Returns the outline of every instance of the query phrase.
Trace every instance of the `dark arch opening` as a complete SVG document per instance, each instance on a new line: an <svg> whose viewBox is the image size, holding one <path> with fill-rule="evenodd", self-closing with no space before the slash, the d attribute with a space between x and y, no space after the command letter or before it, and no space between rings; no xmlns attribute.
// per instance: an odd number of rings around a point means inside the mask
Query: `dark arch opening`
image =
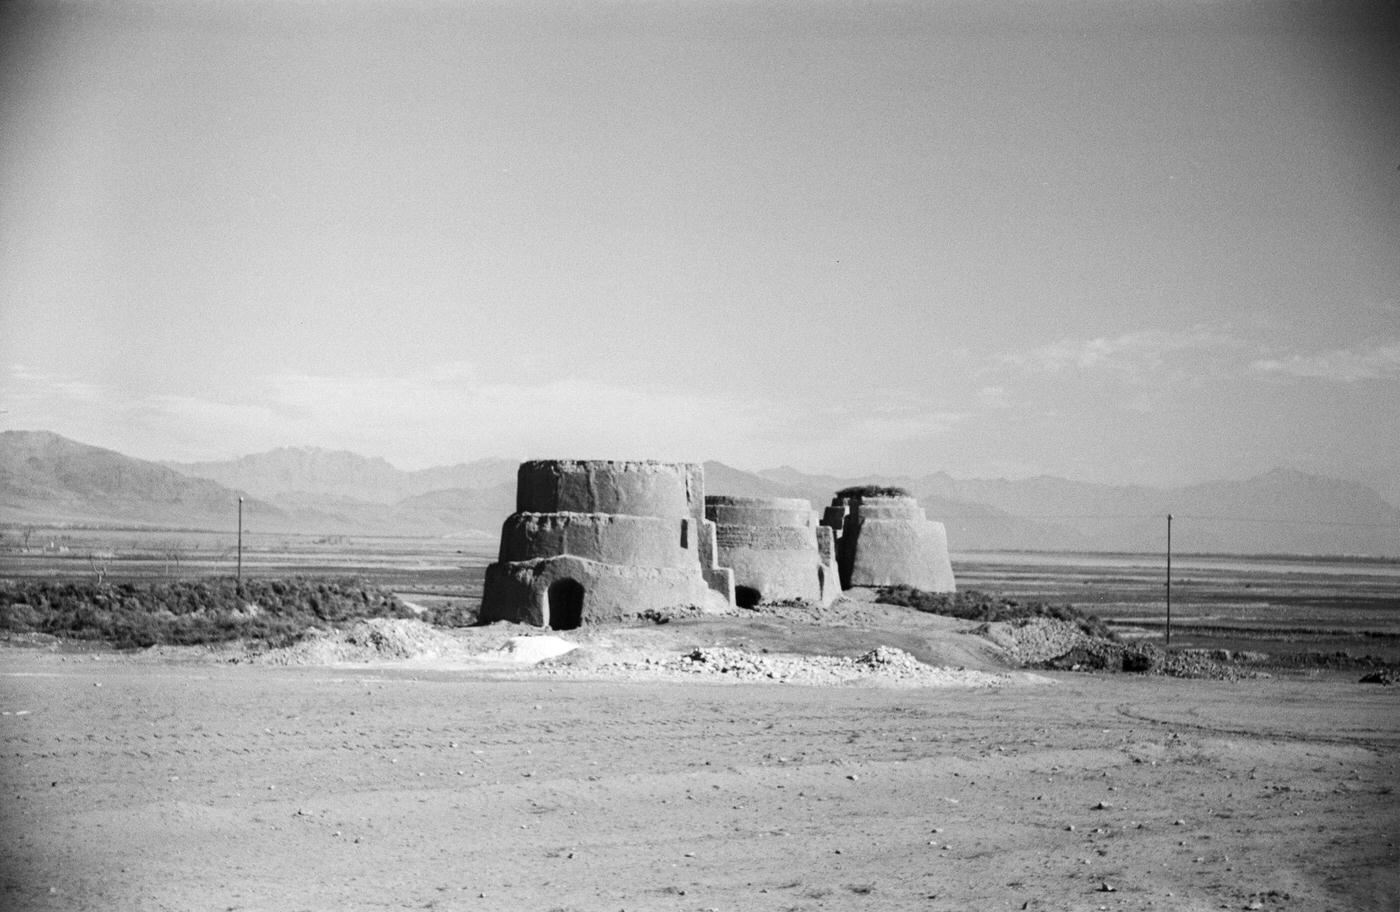
<svg viewBox="0 0 1400 912"><path fill-rule="evenodd" d="M745 608L752 608L758 605L762 599L762 593L757 589L746 586L735 586L735 602L738 607Z"/></svg>
<svg viewBox="0 0 1400 912"><path fill-rule="evenodd" d="M549 588L547 595L547 614L549 626L555 630L569 630L579 628L582 623L585 592L584 587L574 579L564 578L553 583Z"/></svg>

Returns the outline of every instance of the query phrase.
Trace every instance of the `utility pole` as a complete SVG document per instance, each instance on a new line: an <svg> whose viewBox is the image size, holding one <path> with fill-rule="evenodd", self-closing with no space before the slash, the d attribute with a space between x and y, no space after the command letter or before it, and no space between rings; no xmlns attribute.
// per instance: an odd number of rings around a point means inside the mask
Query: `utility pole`
<svg viewBox="0 0 1400 912"><path fill-rule="evenodd" d="M1172 514L1167 513L1167 540L1166 563L1166 647L1170 648L1171 626L1171 542Z"/></svg>
<svg viewBox="0 0 1400 912"><path fill-rule="evenodd" d="M244 498L239 495L238 502L238 530L236 584L238 593L241 594L241 575L242 553L243 523L243 506Z"/></svg>

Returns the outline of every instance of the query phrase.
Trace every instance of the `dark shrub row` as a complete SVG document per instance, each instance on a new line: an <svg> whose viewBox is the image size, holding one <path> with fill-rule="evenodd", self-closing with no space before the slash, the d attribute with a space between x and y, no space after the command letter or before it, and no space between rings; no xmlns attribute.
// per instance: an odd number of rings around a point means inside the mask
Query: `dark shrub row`
<svg viewBox="0 0 1400 912"><path fill-rule="evenodd" d="M986 622L1005 621L1042 617L1069 622L1090 636L1111 640L1117 637L1100 618L1069 605L1054 605L1037 601L1025 602L1002 598L974 590L951 593L933 593L902 586L882 589L877 601L885 603L911 607L924 612L964 619Z"/></svg>
<svg viewBox="0 0 1400 912"><path fill-rule="evenodd" d="M66 638L104 641L120 648L143 647L158 644L193 645L243 639L263 641L278 647L296 641L312 626L333 626L367 617L413 617L413 613L389 592L351 579L259 579L243 581L241 588L230 578L104 585L94 582L56 582L37 580L0 581L0 631L44 633Z"/></svg>

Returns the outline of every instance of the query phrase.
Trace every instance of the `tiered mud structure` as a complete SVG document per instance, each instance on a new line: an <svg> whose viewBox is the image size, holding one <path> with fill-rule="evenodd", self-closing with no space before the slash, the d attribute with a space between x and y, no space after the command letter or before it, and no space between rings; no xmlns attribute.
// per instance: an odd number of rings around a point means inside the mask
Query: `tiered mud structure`
<svg viewBox="0 0 1400 912"><path fill-rule="evenodd" d="M953 592L956 588L948 551L946 530L942 523L929 521L915 498L897 489L867 489L840 491L825 512L822 523L833 529L837 537L837 556L842 588L906 585L931 592Z"/></svg>
<svg viewBox="0 0 1400 912"><path fill-rule="evenodd" d="M704 518L704 467L695 464L630 461L543 460L523 463L518 470L516 512L504 523L498 562L487 568L481 615L483 621L508 620L567 630L584 624L632 617L644 609L685 606L724 607L734 603L733 574L716 563L715 525Z"/></svg>
<svg viewBox="0 0 1400 912"><path fill-rule="evenodd" d="M839 493L819 524L808 500L790 498L705 496L702 465L643 461L544 460L523 463L518 470L516 511L504 522L498 560L487 568L480 618L485 622L505 620L566 630L593 623L632 618L645 611L695 606L710 610L792 599L827 605L847 588L907 585L930 591L955 590L943 524L929 521L915 499L894 489L848 489Z"/></svg>
<svg viewBox="0 0 1400 912"><path fill-rule="evenodd" d="M759 602L798 599L827 605L840 594L833 530L819 524L809 502L803 499L719 496L706 496L706 517L716 525L719 564L733 570L737 605L748 608Z"/></svg>

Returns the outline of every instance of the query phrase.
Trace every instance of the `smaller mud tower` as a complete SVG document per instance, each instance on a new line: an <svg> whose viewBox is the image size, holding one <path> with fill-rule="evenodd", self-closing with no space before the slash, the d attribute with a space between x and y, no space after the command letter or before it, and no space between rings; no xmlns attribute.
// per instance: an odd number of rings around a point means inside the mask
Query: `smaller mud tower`
<svg viewBox="0 0 1400 912"><path fill-rule="evenodd" d="M733 570L737 605L748 608L761 601L800 599L827 605L841 593L832 530L818 524L809 502L801 499L718 496L706 496L706 517L715 524L720 564Z"/></svg>
<svg viewBox="0 0 1400 912"><path fill-rule="evenodd" d="M716 564L715 528L704 516L703 468L699 465L637 461L542 460L523 463L518 470L516 512L504 522L498 561L487 568L480 616L483 621L509 620L562 630L596 622L629 618L645 610L692 606L719 608L733 604L733 575Z"/></svg>
<svg viewBox="0 0 1400 912"><path fill-rule="evenodd" d="M825 512L822 522L837 532L837 559L843 588L906 585L930 592L953 592L956 588L948 551L946 530L942 523L929 521L915 498L894 489L882 489L877 493L849 489L839 492Z"/></svg>

